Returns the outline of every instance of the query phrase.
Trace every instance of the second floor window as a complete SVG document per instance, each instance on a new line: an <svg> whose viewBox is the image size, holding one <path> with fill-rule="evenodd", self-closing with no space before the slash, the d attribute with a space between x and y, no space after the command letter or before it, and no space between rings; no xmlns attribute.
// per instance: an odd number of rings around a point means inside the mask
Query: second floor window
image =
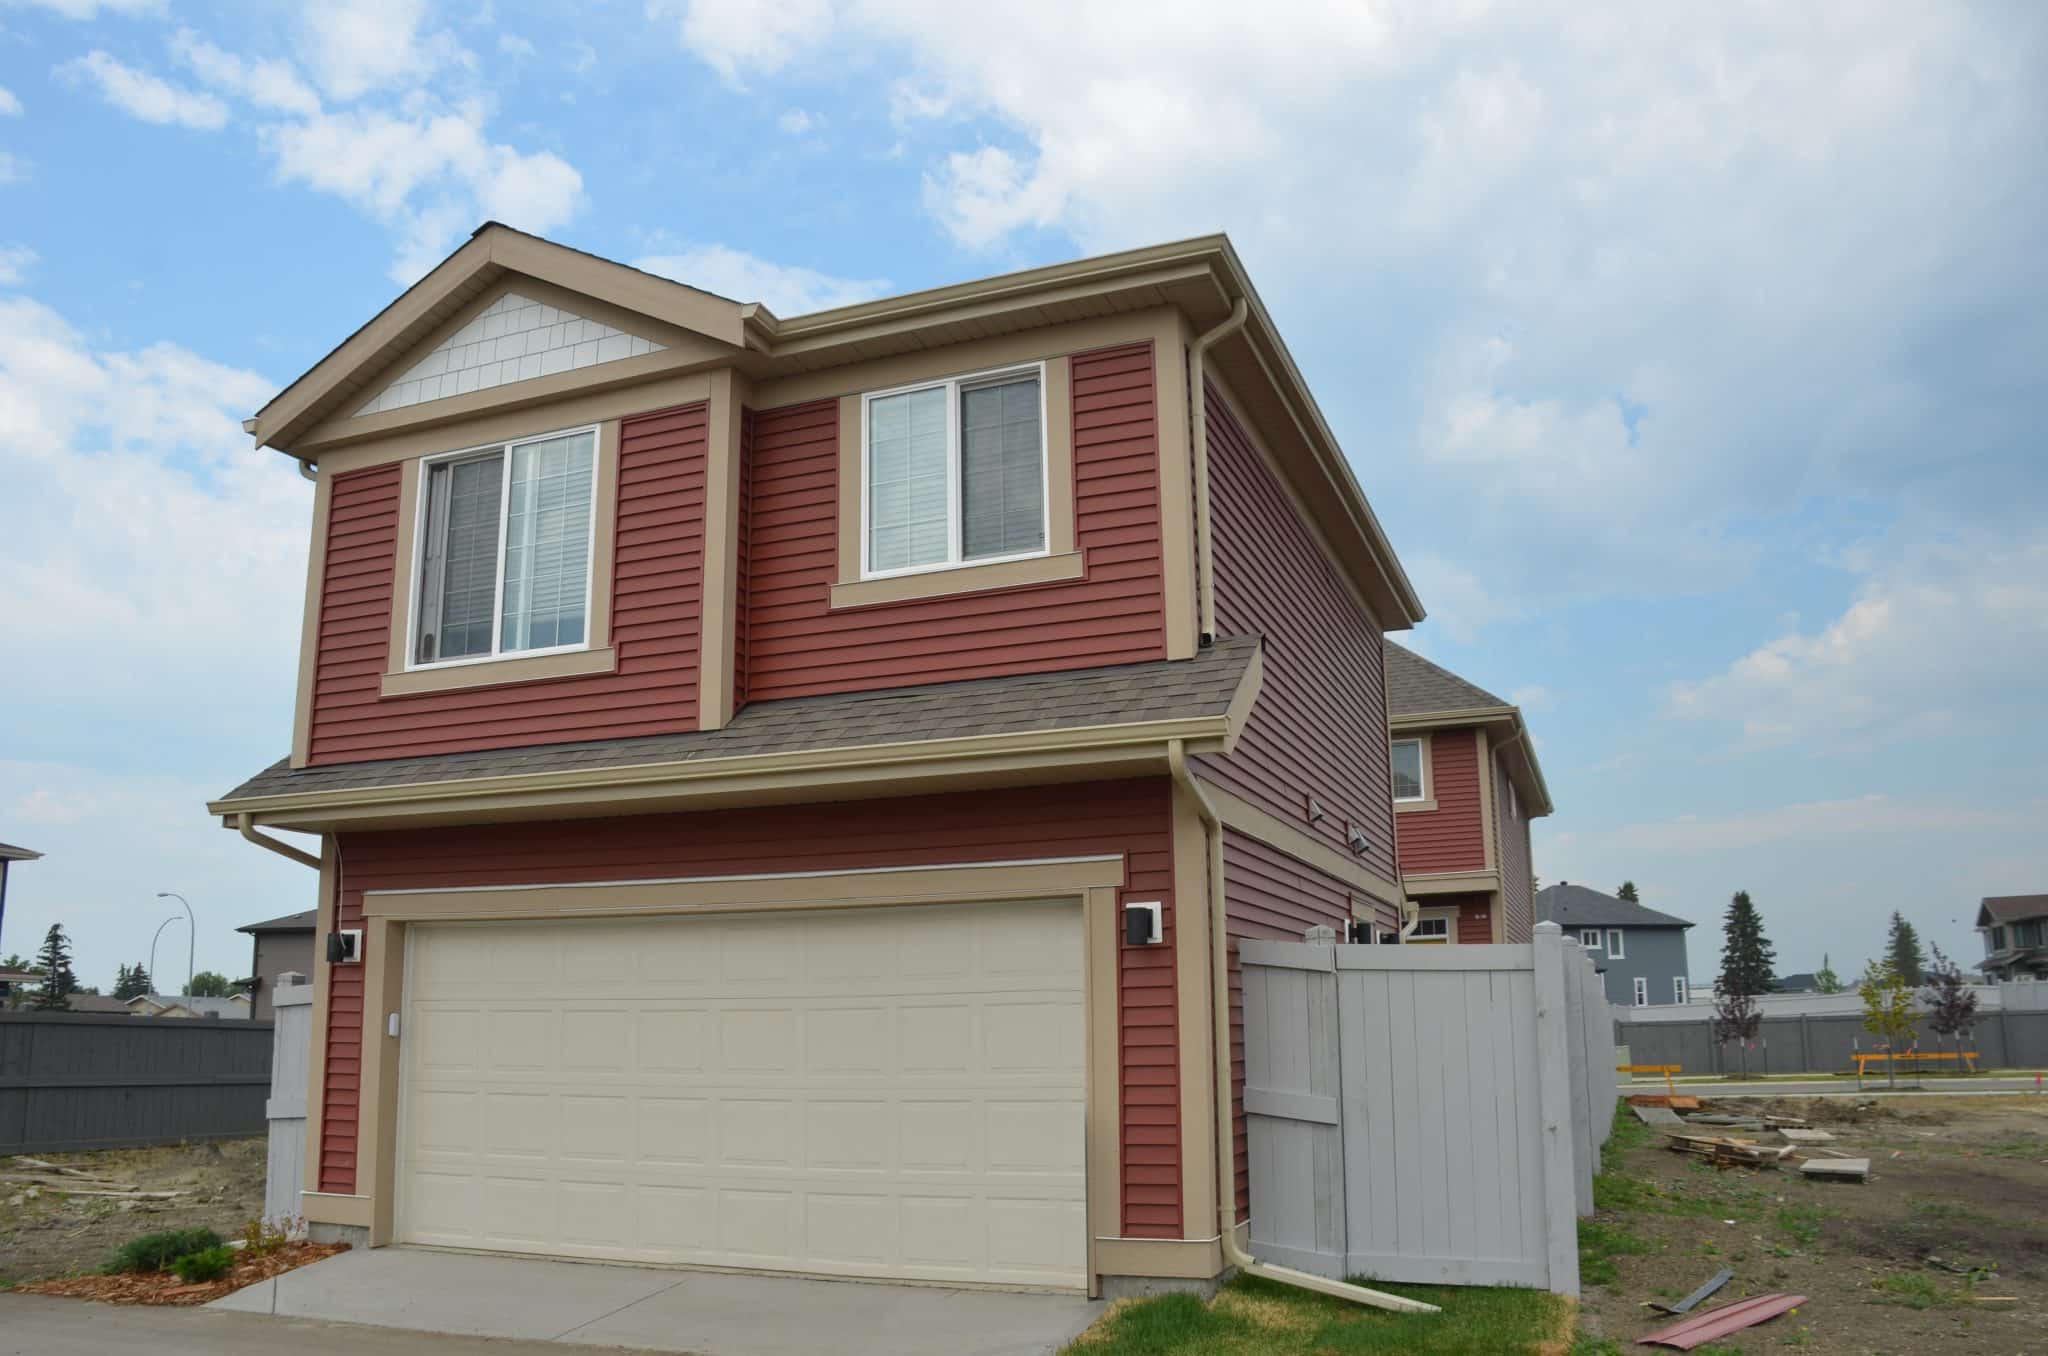
<svg viewBox="0 0 2048 1356"><path fill-rule="evenodd" d="M1396 802L1425 800L1422 744L1420 740L1398 740L1391 744L1391 760L1393 784L1393 797Z"/></svg>
<svg viewBox="0 0 2048 1356"><path fill-rule="evenodd" d="M1042 371L1032 368L958 378L867 396L863 402L865 493L863 571L869 577L1044 555L1047 549L1047 464Z"/></svg>
<svg viewBox="0 0 2048 1356"><path fill-rule="evenodd" d="M582 648L587 643L597 432L587 429L429 459L423 467L412 655L417 665Z"/></svg>

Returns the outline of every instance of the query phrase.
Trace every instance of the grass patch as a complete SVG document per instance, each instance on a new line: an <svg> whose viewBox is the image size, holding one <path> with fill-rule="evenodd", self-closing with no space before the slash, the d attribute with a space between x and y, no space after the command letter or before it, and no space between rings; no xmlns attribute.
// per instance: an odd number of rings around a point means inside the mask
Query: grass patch
<svg viewBox="0 0 2048 1356"><path fill-rule="evenodd" d="M1933 1278L1922 1273L1897 1273L1879 1278L1872 1287L1877 1293L1877 1302L1921 1310L1962 1306L1968 1301L1966 1296L1946 1288Z"/></svg>
<svg viewBox="0 0 2048 1356"><path fill-rule="evenodd" d="M1070 1356L1302 1356L1465 1356L1466 1352L1534 1355L1562 1347L1572 1315L1569 1301L1537 1290L1415 1286L1363 1282L1379 1289L1443 1306L1441 1314L1396 1314L1253 1278L1241 1277L1228 1284L1211 1305L1183 1294L1118 1305L1066 1350Z"/></svg>
<svg viewBox="0 0 2048 1356"><path fill-rule="evenodd" d="M1594 1199L1596 1210L1678 1216L1722 1214L1728 1203L1695 1193L1679 1193L1649 1181L1615 1172L1603 1171L1594 1180Z"/></svg>
<svg viewBox="0 0 2048 1356"><path fill-rule="evenodd" d="M1650 1245L1622 1224L1594 1219L1582 1219L1578 1223L1580 1278L1582 1284L1610 1285L1619 1277L1614 1258L1625 1255L1641 1255L1650 1252Z"/></svg>
<svg viewBox="0 0 2048 1356"><path fill-rule="evenodd" d="M1820 1207L1811 1205L1788 1204L1776 1211L1776 1223L1778 1228L1791 1236L1803 1247L1812 1247L1818 1240L1820 1232L1820 1223L1829 1213Z"/></svg>
<svg viewBox="0 0 2048 1356"><path fill-rule="evenodd" d="M1996 1142L1982 1147L1977 1151L1984 1156L2032 1160L2048 1160L2048 1139L2036 1137L2023 1137Z"/></svg>

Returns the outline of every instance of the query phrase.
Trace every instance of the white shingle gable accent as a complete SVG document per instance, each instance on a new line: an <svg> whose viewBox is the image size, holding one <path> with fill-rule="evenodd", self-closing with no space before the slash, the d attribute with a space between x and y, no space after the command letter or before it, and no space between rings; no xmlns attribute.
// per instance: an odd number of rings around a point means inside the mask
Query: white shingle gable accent
<svg viewBox="0 0 2048 1356"><path fill-rule="evenodd" d="M356 411L358 416L388 411L461 394L660 351L664 346L555 306L540 303L514 292L506 293Z"/></svg>

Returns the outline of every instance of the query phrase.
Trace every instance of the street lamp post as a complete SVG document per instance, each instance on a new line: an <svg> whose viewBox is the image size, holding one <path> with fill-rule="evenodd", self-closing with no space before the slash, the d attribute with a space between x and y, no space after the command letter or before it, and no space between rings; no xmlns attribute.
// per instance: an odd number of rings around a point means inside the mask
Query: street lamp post
<svg viewBox="0 0 2048 1356"><path fill-rule="evenodd" d="M157 898L175 898L184 906L188 916L188 978L185 994L190 997L195 968L194 959L196 952L196 924L191 907L182 895L172 892L157 892Z"/></svg>
<svg viewBox="0 0 2048 1356"><path fill-rule="evenodd" d="M175 915L165 917L153 936L150 957L148 976L151 993L156 992L155 967L155 957L157 944L163 929L175 921Z"/></svg>

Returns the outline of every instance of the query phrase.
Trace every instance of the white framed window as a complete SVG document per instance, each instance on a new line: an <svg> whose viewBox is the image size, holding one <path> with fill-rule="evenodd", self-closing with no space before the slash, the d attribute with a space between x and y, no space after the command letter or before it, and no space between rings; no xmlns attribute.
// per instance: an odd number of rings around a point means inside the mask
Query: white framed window
<svg viewBox="0 0 2048 1356"><path fill-rule="evenodd" d="M1417 739L1394 740L1390 747L1390 761L1392 773L1393 799L1398 803L1426 800L1426 781L1422 741Z"/></svg>
<svg viewBox="0 0 2048 1356"><path fill-rule="evenodd" d="M1673 977L1673 1002L1680 1005L1685 1004L1689 1001L1687 980L1684 976Z"/></svg>
<svg viewBox="0 0 2048 1356"><path fill-rule="evenodd" d="M1606 931L1607 952L1610 958L1617 959L1625 958L1623 934L1622 930L1618 928L1611 928Z"/></svg>
<svg viewBox="0 0 2048 1356"><path fill-rule="evenodd" d="M1033 364L864 394L862 398L862 578L876 578L1046 555L1049 537L1044 364Z"/></svg>
<svg viewBox="0 0 2048 1356"><path fill-rule="evenodd" d="M421 460L408 667L414 669L587 649L596 504L597 429L589 427L443 454Z"/></svg>
<svg viewBox="0 0 2048 1356"><path fill-rule="evenodd" d="M1444 915L1424 915L1418 919L1414 929L1407 938L1409 944L1447 945L1451 943L1452 937L1449 917Z"/></svg>
<svg viewBox="0 0 2048 1356"><path fill-rule="evenodd" d="M1648 1005L1648 981L1646 977L1638 976L1633 979L1633 1000L1634 1006L1640 1007Z"/></svg>
<svg viewBox="0 0 2048 1356"><path fill-rule="evenodd" d="M1588 950L1597 951L1601 949L1602 943L1602 932L1597 928L1581 929L1579 940L1582 947Z"/></svg>

